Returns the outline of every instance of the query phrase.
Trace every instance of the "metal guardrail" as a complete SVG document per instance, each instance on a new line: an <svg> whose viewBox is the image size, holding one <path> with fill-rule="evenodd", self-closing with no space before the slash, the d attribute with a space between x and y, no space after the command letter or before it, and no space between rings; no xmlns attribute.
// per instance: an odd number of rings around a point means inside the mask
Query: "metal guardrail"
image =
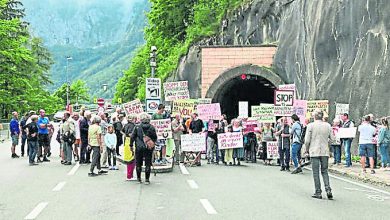
<svg viewBox="0 0 390 220"><path fill-rule="evenodd" d="M9 124L10 123L0 123L0 141L8 140L10 139Z"/></svg>

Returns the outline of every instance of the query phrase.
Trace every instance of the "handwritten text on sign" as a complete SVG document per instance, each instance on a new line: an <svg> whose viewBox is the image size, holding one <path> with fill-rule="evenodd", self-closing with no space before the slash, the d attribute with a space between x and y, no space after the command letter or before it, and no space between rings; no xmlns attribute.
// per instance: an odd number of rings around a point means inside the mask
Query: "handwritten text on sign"
<svg viewBox="0 0 390 220"><path fill-rule="evenodd" d="M276 90L275 91L275 98L274 102L275 106L293 106L294 98L294 91Z"/></svg>
<svg viewBox="0 0 390 220"><path fill-rule="evenodd" d="M181 81L177 82L167 82L163 84L164 92L166 101L172 101L180 99L188 99L190 98L189 94L188 85L188 81Z"/></svg>
<svg viewBox="0 0 390 220"><path fill-rule="evenodd" d="M206 149L206 138L205 134L201 133L196 133L192 134L189 134L181 135L181 145L182 151L187 152L198 152L205 151Z"/></svg>
<svg viewBox="0 0 390 220"><path fill-rule="evenodd" d="M123 106L127 114L139 114L144 112L144 110L141 103L139 99L137 99L133 101L128 103L125 103Z"/></svg>
<svg viewBox="0 0 390 220"><path fill-rule="evenodd" d="M269 141L271 142L267 142L267 159L277 159L279 158L278 147L278 142L276 141Z"/></svg>
<svg viewBox="0 0 390 220"><path fill-rule="evenodd" d="M292 116L293 112L293 106L275 106L274 112L275 116Z"/></svg>
<svg viewBox="0 0 390 220"><path fill-rule="evenodd" d="M172 138L172 134L171 121L170 119L163 119L161 120L151 120L150 124L156 129L156 131L158 139L163 139Z"/></svg>
<svg viewBox="0 0 390 220"><path fill-rule="evenodd" d="M218 134L218 145L219 149L223 150L223 149L242 148L243 148L243 137L242 133L238 132L234 132L230 133L226 133Z"/></svg>
<svg viewBox="0 0 390 220"><path fill-rule="evenodd" d="M262 104L259 106L252 106L252 117L256 118L259 122L266 123L273 123L277 120L275 120L274 109L275 108L273 104Z"/></svg>
<svg viewBox="0 0 390 220"><path fill-rule="evenodd" d="M190 117L191 115L194 111L195 105L195 101L197 100L188 99L186 100L177 100L173 101L172 110L172 114L173 116L177 114L181 115L183 117Z"/></svg>
<svg viewBox="0 0 390 220"><path fill-rule="evenodd" d="M201 104L197 105L197 112L200 119L203 120L208 121L209 119L218 120L220 119L221 115L221 111L220 104L218 103L215 103L211 104Z"/></svg>
<svg viewBox="0 0 390 220"><path fill-rule="evenodd" d="M293 112L299 117L301 123L304 124L305 124L305 121L307 109L307 101L305 100L295 100L294 103L294 108Z"/></svg>
<svg viewBox="0 0 390 220"><path fill-rule="evenodd" d="M279 85L278 89L281 90L286 90L295 91L296 87L295 84L287 84L283 85Z"/></svg>
<svg viewBox="0 0 390 220"><path fill-rule="evenodd" d="M329 101L327 100L314 100L310 101L307 101L307 116L305 117L309 118L312 117L312 113L317 109L322 110L324 112L324 116L328 116Z"/></svg>

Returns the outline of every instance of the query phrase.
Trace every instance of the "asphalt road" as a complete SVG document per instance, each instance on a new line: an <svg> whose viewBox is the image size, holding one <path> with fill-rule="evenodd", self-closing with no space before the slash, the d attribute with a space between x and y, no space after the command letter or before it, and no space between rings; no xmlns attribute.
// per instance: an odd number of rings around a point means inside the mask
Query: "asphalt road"
<svg viewBox="0 0 390 220"><path fill-rule="evenodd" d="M148 186L134 182L125 182L125 166L121 165L119 171L111 171L106 175L93 178L87 176L89 166L83 165L62 166L58 154L58 144L53 144L51 162L32 167L28 166L28 158L11 159L9 149L9 143L0 144L0 215L0 219L24 219L29 217L39 219L199 219L344 219L390 219L390 193L378 191L372 186L345 180L331 178L331 184L335 198L333 201L312 199L313 183L310 170L296 176L281 171L276 167L263 166L262 164L248 164L238 167L232 167L208 165L204 162L201 167L186 168L182 170L176 167L172 173L160 174L151 178L152 184Z"/></svg>

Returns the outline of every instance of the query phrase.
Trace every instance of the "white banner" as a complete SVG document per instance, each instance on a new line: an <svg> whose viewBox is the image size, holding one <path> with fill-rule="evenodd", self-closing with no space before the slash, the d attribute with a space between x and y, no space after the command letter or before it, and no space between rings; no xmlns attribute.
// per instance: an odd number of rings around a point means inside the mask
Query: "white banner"
<svg viewBox="0 0 390 220"><path fill-rule="evenodd" d="M285 84L283 85L279 85L278 89L280 90L284 90L295 91L296 89L296 85L294 84Z"/></svg>
<svg viewBox="0 0 390 220"><path fill-rule="evenodd" d="M278 146L278 142L276 141L269 141L271 142L267 142L267 159L278 159L279 157Z"/></svg>
<svg viewBox="0 0 390 220"><path fill-rule="evenodd" d="M218 148L221 150L226 149L239 148L243 148L243 134L240 132L234 132L230 133L226 133L218 134Z"/></svg>
<svg viewBox="0 0 390 220"><path fill-rule="evenodd" d="M155 128L157 135L159 140L163 139L172 138L172 133L171 120L169 119L163 119L161 120L151 120L150 124Z"/></svg>
<svg viewBox="0 0 390 220"><path fill-rule="evenodd" d="M190 97L188 87L188 81L179 81L177 82L167 82L163 84L164 89L165 101L172 101L180 99L189 99Z"/></svg>
<svg viewBox="0 0 390 220"><path fill-rule="evenodd" d="M123 104L123 107L128 115L131 114L139 114L144 112L144 110L142 104L139 99L136 99L136 100Z"/></svg>
<svg viewBox="0 0 390 220"><path fill-rule="evenodd" d="M206 133L196 133L192 134L189 134L181 135L181 145L182 151L187 152L198 152L205 151L206 149Z"/></svg>
<svg viewBox="0 0 390 220"><path fill-rule="evenodd" d="M357 131L357 127L354 127L350 128L339 128L337 135L337 138L355 138L356 136Z"/></svg>
<svg viewBox="0 0 390 220"><path fill-rule="evenodd" d="M240 101L239 104L239 116L245 118L249 117L248 116L248 102L246 101Z"/></svg>
<svg viewBox="0 0 390 220"><path fill-rule="evenodd" d="M219 120L221 117L221 111L220 104L218 103L215 103L211 104L201 104L197 105L197 111L198 115L201 120L207 121L211 119L215 120Z"/></svg>
<svg viewBox="0 0 390 220"><path fill-rule="evenodd" d="M146 99L161 99L161 79L157 78L146 78Z"/></svg>
<svg viewBox="0 0 390 220"><path fill-rule="evenodd" d="M335 115L336 117L345 114L343 113L348 113L349 115L349 104L336 103L336 111Z"/></svg>

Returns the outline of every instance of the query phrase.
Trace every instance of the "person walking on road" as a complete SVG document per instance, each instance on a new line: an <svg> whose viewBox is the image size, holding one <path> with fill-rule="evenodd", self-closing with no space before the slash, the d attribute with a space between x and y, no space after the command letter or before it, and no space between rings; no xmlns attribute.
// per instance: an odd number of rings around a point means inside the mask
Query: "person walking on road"
<svg viewBox="0 0 390 220"><path fill-rule="evenodd" d="M39 144L38 151L38 162L49 162L51 161L47 159L47 156L50 144L49 135L49 131L48 126L50 122L48 118L46 117L45 116L45 112L42 108L39 112L40 112L40 116L37 123L38 125L38 140ZM43 157L43 160L40 159Z"/></svg>
<svg viewBox="0 0 390 220"><path fill-rule="evenodd" d="M88 134L88 142L89 146L88 147L92 149L93 154L92 157L92 161L90 169L90 174L89 172L88 176L93 177L98 175L107 173L107 171L101 169L100 158L101 152L103 151L102 146L103 148L102 140L101 136L102 132L100 125L101 119L99 116L95 116L92 121L92 125L90 127L89 125ZM98 170L98 174L94 173L94 169L96 166Z"/></svg>
<svg viewBox="0 0 390 220"><path fill-rule="evenodd" d="M123 131L123 132L125 135L124 147L129 147L130 149L130 141L131 137L136 125L137 119L137 115L135 114L130 114L128 117L128 123L124 126ZM123 161L126 163L127 167L127 180L129 181L133 179L133 175L136 164L134 155L134 151L132 152L133 157L132 158L129 153L129 157L129 161ZM126 158L126 154L124 154L124 158ZM124 152L128 152L126 150L125 148Z"/></svg>
<svg viewBox="0 0 390 220"><path fill-rule="evenodd" d="M344 148L346 160L346 164L345 167L350 167L352 166L351 151L351 146L353 138L343 138L341 140ZM349 115L348 113L344 113L342 116L343 125L341 126L344 128L350 128L354 127L354 122L349 119Z"/></svg>
<svg viewBox="0 0 390 220"><path fill-rule="evenodd" d="M123 123L122 125L123 115L121 114L119 114L118 117L113 119L113 124L116 136L117 137L116 152L118 156L121 156L119 151L120 147L123 143L123 133L122 135Z"/></svg>
<svg viewBox="0 0 390 220"><path fill-rule="evenodd" d="M70 113L65 111L64 116L64 122L61 128L62 137L63 141L62 143L63 145L64 157L65 161L62 163L65 165L71 165L72 163L72 155L73 153L72 146L76 138L75 135L75 129L74 120L70 117Z"/></svg>
<svg viewBox="0 0 390 220"><path fill-rule="evenodd" d="M382 165L381 167L383 168L390 167L390 156L388 151L390 142L390 132L389 123L387 119L386 118L382 118L381 121L381 127L379 131L378 140L378 145L380 150Z"/></svg>
<svg viewBox="0 0 390 220"><path fill-rule="evenodd" d="M301 157L301 150L303 142L302 137L303 126L300 122L300 121L299 117L295 114L293 114L292 117L293 123L290 134L293 138L292 139L292 148L291 146L292 159L294 166L294 172L293 170L292 174L302 173L302 169L299 166L299 161Z"/></svg>
<svg viewBox="0 0 390 220"><path fill-rule="evenodd" d="M11 152L11 157L14 158L19 158L19 154L18 156L15 152L15 149L19 142L20 132L20 127L18 119L18 114L17 112L13 112L12 115L13 117L10 122L10 132L12 141Z"/></svg>
<svg viewBox="0 0 390 220"><path fill-rule="evenodd" d="M142 167L143 162L145 161L145 184L150 184L150 175L151 171L152 159L153 149L147 146L147 143L145 143L145 140L156 142L157 140L157 135L155 129L150 123L151 116L146 113L141 113L140 116L141 124L136 126L133 132L131 139L130 146L132 151L135 152L133 147L135 141L136 147L135 155L136 157L136 164L137 182L142 183L141 177Z"/></svg>
<svg viewBox="0 0 390 220"><path fill-rule="evenodd" d="M364 119L363 123L358 127L359 135L359 155L361 158L361 162L362 168L364 173L366 173L366 165L365 165L367 156L369 160L371 170L371 174L375 174L374 165L374 148L373 139L376 133L376 128L370 124L370 116L365 116Z"/></svg>
<svg viewBox="0 0 390 220"><path fill-rule="evenodd" d="M72 117L74 121L75 129L75 137L76 139L74 144L73 153L75 160L75 162L78 162L80 159L79 148L81 143L80 128L80 123L81 119L80 118L79 113L75 112Z"/></svg>
<svg viewBox="0 0 390 220"><path fill-rule="evenodd" d="M25 127L27 131L27 144L28 150L29 164L30 166L37 165L39 165L35 162L35 158L37 154L38 146L38 127L37 123L38 117L37 115L33 115L30 117L31 121L31 122L25 126Z"/></svg>
<svg viewBox="0 0 390 220"><path fill-rule="evenodd" d="M333 199L333 196L329 181L328 169L329 151L329 141L334 139L331 127L329 123L323 121L323 111L314 111L314 117L315 121L309 124L307 128L305 139L306 153L308 153L311 159L313 175L314 182L315 188L315 192L311 197L318 199L322 199L322 194L320 178L319 173L321 168L321 172L327 195L327 199Z"/></svg>
<svg viewBox="0 0 390 220"><path fill-rule="evenodd" d="M107 163L108 155L107 148L105 144L105 136L107 133L108 125L107 118L105 116L104 112L100 112L99 115L101 118L101 122L100 124L102 132L102 137L103 151L101 155L101 166L104 168L108 168Z"/></svg>
<svg viewBox="0 0 390 220"><path fill-rule="evenodd" d="M81 141L80 158L80 164L84 164L91 163L90 161L90 157L91 151L92 150L88 149L88 133L91 116L91 112L90 111L86 111L85 110L83 119L80 122L80 137Z"/></svg>

